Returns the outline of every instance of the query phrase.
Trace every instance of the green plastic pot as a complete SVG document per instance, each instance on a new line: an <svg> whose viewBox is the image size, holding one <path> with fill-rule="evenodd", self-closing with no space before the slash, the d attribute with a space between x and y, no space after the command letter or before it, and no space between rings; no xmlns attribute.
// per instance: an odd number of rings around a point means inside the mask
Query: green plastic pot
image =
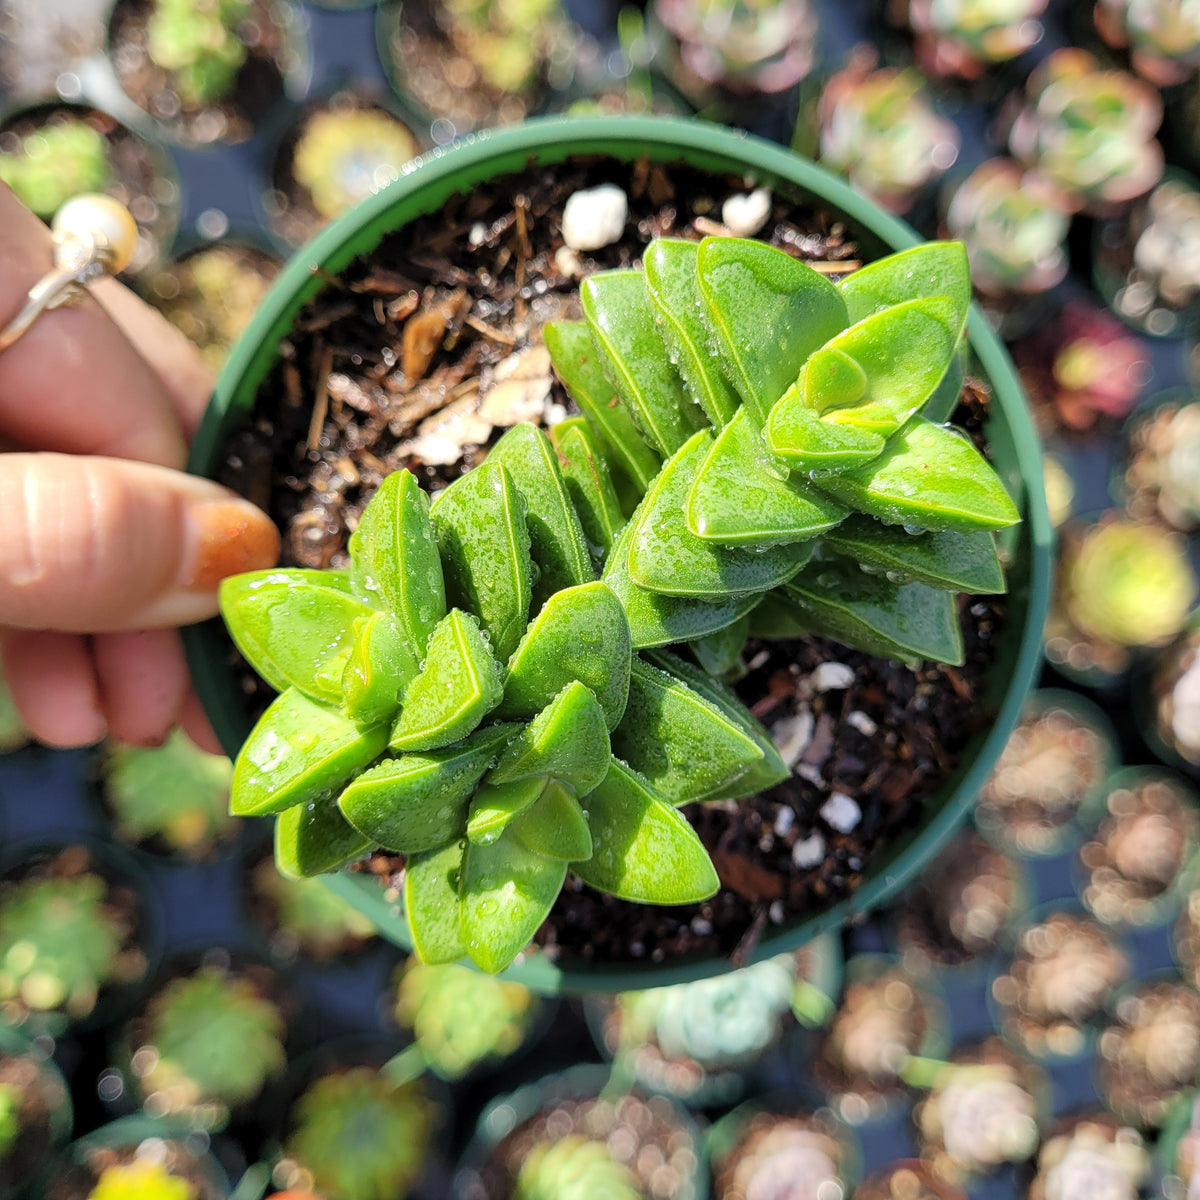
<svg viewBox="0 0 1200 1200"><path fill-rule="evenodd" d="M323 281L378 245L382 238L477 183L536 164L555 164L575 155L606 155L625 162L644 157L720 173L742 174L841 215L869 259L919 242L913 229L853 191L847 183L780 147L736 131L693 120L643 117L541 118L518 126L470 135L449 148L438 148L406 165L399 180L332 224L291 259L228 360L192 448L190 469L205 476L216 473L224 438L249 421L257 389L277 359L279 345L301 308L323 287ZM1014 369L1004 349L977 310L967 323L971 347L995 394L988 432L994 462L1025 518L1005 540L1013 562L1009 574L1008 619L996 642L997 658L985 701L995 718L970 741L953 776L927 801L924 823L881 851L853 896L769 933L754 949L752 961L784 953L884 902L931 861L963 820L1014 725L1040 664L1041 635L1050 589L1053 536L1044 498L1040 449ZM689 981L732 968L728 961L714 956L631 966L559 961L535 953L509 970L510 976L540 992L624 991ZM223 746L235 755L249 730L227 654L228 639L217 621L184 630L192 677ZM407 926L397 901L371 877L345 872L329 877L329 885L352 900L391 941L409 946Z"/></svg>

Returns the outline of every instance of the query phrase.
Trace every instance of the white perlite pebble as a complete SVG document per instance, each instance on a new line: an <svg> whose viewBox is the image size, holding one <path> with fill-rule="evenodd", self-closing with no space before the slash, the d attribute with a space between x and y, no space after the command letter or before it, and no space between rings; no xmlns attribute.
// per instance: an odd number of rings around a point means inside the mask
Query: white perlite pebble
<svg viewBox="0 0 1200 1200"><path fill-rule="evenodd" d="M801 869L807 869L820 863L825 858L825 840L819 832L815 832L807 838L794 844L792 850L792 857L794 865Z"/></svg>
<svg viewBox="0 0 1200 1200"><path fill-rule="evenodd" d="M867 713L855 709L846 716L846 722L856 729L865 736L873 736L877 731L878 725Z"/></svg>
<svg viewBox="0 0 1200 1200"><path fill-rule="evenodd" d="M788 833L794 823L794 813L792 809L786 807L782 807L777 814L773 826L776 835L783 837Z"/></svg>
<svg viewBox="0 0 1200 1200"><path fill-rule="evenodd" d="M564 207L562 219L562 234L567 246L576 251L590 251L599 249L616 242L623 233L628 211L627 196L621 188L612 184L603 184L594 188L577 191L568 198Z"/></svg>
<svg viewBox="0 0 1200 1200"><path fill-rule="evenodd" d="M554 259L555 267L564 277L571 278L580 276L583 270L581 262L576 252L565 244L555 252Z"/></svg>
<svg viewBox="0 0 1200 1200"><path fill-rule="evenodd" d="M834 792L819 811L823 819L833 828L844 835L854 829L861 819L861 811L858 805L850 796L840 792Z"/></svg>
<svg viewBox="0 0 1200 1200"><path fill-rule="evenodd" d="M816 691L823 692L834 690L844 690L850 687L854 679L854 671L849 665L838 662L826 662L820 664L812 675L812 684Z"/></svg>
<svg viewBox="0 0 1200 1200"><path fill-rule="evenodd" d="M792 716L781 719L772 727L771 738L786 766L793 767L811 741L814 725L814 718L808 709L804 708Z"/></svg>
<svg viewBox="0 0 1200 1200"><path fill-rule="evenodd" d="M750 237L759 232L765 224L771 212L771 191L765 187L761 187L748 194L737 194L726 199L722 207L722 222L733 236Z"/></svg>

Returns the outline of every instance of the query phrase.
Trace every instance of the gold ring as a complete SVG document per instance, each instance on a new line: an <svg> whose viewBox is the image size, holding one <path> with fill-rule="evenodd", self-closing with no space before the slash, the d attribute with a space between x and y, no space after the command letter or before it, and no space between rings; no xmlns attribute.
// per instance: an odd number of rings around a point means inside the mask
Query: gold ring
<svg viewBox="0 0 1200 1200"><path fill-rule="evenodd" d="M54 268L30 288L22 309L0 332L0 351L8 348L26 332L43 311L79 302L91 282L105 275L115 275L129 264L136 248L138 233L136 224L127 209L111 197L101 194L84 194L67 201L57 212L51 225L54 247Z"/></svg>

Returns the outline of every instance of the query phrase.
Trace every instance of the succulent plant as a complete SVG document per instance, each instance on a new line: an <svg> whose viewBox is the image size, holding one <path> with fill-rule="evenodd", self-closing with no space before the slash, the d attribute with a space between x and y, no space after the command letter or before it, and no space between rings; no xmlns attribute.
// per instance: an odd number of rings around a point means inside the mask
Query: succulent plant
<svg viewBox="0 0 1200 1200"><path fill-rule="evenodd" d="M813 631L891 658L963 661L955 593L1004 590L992 532L1020 519L1003 485L971 442L940 423L960 390L954 366L971 293L963 247L938 242L881 260L838 285L788 255L756 241L715 237L700 243L660 239L645 251L646 271L601 272L582 285L584 321L548 324L544 335L558 373L587 417L548 437L529 423L512 427L478 468L459 478L432 505L407 470L388 477L361 515L346 571L267 570L224 582L220 606L239 649L280 694L251 733L236 762L231 802L235 813L278 814L276 860L291 875L331 870L377 845L408 855L404 902L415 946L425 962L470 958L496 972L524 948L557 897L569 865L586 884L625 899L680 905L713 895L719 882L702 844L675 806L690 801L751 795L787 776L765 732L720 681L660 650L734 626L772 593L771 629ZM615 473L641 502L627 523L611 480Z"/></svg>
<svg viewBox="0 0 1200 1200"><path fill-rule="evenodd" d="M428 1145L434 1122L433 1106L416 1084L397 1086L369 1067L356 1067L323 1075L307 1088L292 1113L293 1130L285 1142L285 1154L310 1176L313 1189L336 1200L401 1200L422 1172L429 1153Z"/></svg>
<svg viewBox="0 0 1200 1200"><path fill-rule="evenodd" d="M83 120L71 118L54 122L25 135L21 140L19 149L10 153L0 153L0 181L11 187L21 201L41 218L48 219L71 197L84 193L104 191L111 175L107 142L101 133Z"/></svg>
<svg viewBox="0 0 1200 1200"><path fill-rule="evenodd" d="M614 1159L607 1146L600 1142L574 1134L551 1141L539 1142L529 1153L520 1167L513 1194L513 1200L640 1200L643 1194L634 1175L626 1166Z"/></svg>
<svg viewBox="0 0 1200 1200"><path fill-rule="evenodd" d="M1075 1119L1069 1128L1045 1140L1039 1154L1036 1175L1029 1189L1029 1200L1071 1200L1084 1195L1102 1200L1136 1200L1152 1170L1152 1161L1141 1136L1132 1128L1119 1126L1109 1113Z"/></svg>
<svg viewBox="0 0 1200 1200"><path fill-rule="evenodd" d="M1182 537L1153 523L1113 518L1091 528L1062 565L1060 588L1067 617L1083 635L1125 647L1163 645L1181 631L1196 599L1197 583Z"/></svg>
<svg viewBox="0 0 1200 1200"><path fill-rule="evenodd" d="M784 1200L791 1196L833 1197L846 1195L845 1169L848 1152L820 1117L778 1115L760 1111L754 1115L729 1152L714 1164L717 1200Z"/></svg>
<svg viewBox="0 0 1200 1200"><path fill-rule="evenodd" d="M160 1113L193 1113L204 1125L217 1125L230 1109L255 1098L269 1078L283 1069L287 1059L283 1048L284 1022L278 1009L249 978L232 975L216 967L202 967L189 975L173 979L150 1001L144 1019L140 1021L131 1063L142 1093Z"/></svg>
<svg viewBox="0 0 1200 1200"><path fill-rule="evenodd" d="M221 102L233 91L238 73L246 59L247 50L236 29L249 13L250 0L154 0L154 9L147 22L147 52L154 63L172 74L174 86L185 105L200 106Z"/></svg>
<svg viewBox="0 0 1200 1200"><path fill-rule="evenodd" d="M20 1110L23 1098L20 1089L10 1084L0 1082L0 1162L2 1162L21 1134Z"/></svg>
<svg viewBox="0 0 1200 1200"><path fill-rule="evenodd" d="M1158 87L1177 85L1195 74L1200 65L1200 14L1191 0L1097 0L1094 9L1095 24L1102 37L1112 46L1129 49L1134 70Z"/></svg>
<svg viewBox="0 0 1200 1200"><path fill-rule="evenodd" d="M680 54L685 66L705 83L719 85L737 92L777 93L795 86L814 66L818 18L808 0L655 0L655 11L662 24L680 42Z"/></svg>
<svg viewBox="0 0 1200 1200"><path fill-rule="evenodd" d="M272 907L277 934L272 940L273 948L283 955L300 950L313 958L328 959L356 948L376 934L375 926L346 900L325 887L318 879L294 878L279 873L271 859L265 859L253 871L253 889Z"/></svg>
<svg viewBox="0 0 1200 1200"><path fill-rule="evenodd" d="M915 37L915 57L922 70L933 76L958 76L972 81L983 75L989 65L1013 59L1041 41L1044 31L1040 18L1046 7L1046 0L1008 0L1000 4L995 0L907 0L907 21Z"/></svg>
<svg viewBox="0 0 1200 1200"><path fill-rule="evenodd" d="M170 1173L164 1165L143 1156L130 1163L110 1166L103 1171L92 1190L88 1193L87 1200L196 1200L196 1191L187 1179Z"/></svg>
<svg viewBox="0 0 1200 1200"><path fill-rule="evenodd" d="M1200 524L1200 401L1190 400L1182 403L1166 402L1154 408L1134 426L1130 440L1130 454L1124 477L1127 494L1126 507L1132 515L1143 518L1159 516L1174 528L1188 533Z"/></svg>
<svg viewBox="0 0 1200 1200"><path fill-rule="evenodd" d="M545 55L549 52L561 25L560 0L507 0L503 3L493 3L489 0L446 0L443 18L456 49L475 65L486 84L500 93L520 93L534 86Z"/></svg>
<svg viewBox="0 0 1200 1200"><path fill-rule="evenodd" d="M181 730L175 730L161 747L139 748L113 743L107 748L104 767L104 793L116 819L117 831L122 837L135 842L158 837L172 850L188 857L201 858L220 840L229 837L239 823L227 813L232 767L226 756L207 753L196 747Z"/></svg>
<svg viewBox="0 0 1200 1200"><path fill-rule="evenodd" d="M373 108L352 108L344 111L319 110L307 119L293 151L292 172L297 182L307 189L317 212L324 217L332 219L399 177L400 168L418 152L417 143L405 125L382 110Z"/></svg>
<svg viewBox="0 0 1200 1200"><path fill-rule="evenodd" d="M955 125L935 112L920 75L913 69L875 68L875 51L855 52L846 68L829 80L820 101L820 159L825 165L847 176L852 184L892 212L906 212L921 190L956 162L960 139Z"/></svg>
<svg viewBox="0 0 1200 1200"><path fill-rule="evenodd" d="M985 296L1003 297L1016 293L1039 293L1053 287L1066 276L1068 261L1064 245L1071 218L1062 210L1056 193L1035 174L1026 172L1014 161L997 157L980 165L956 188L946 213L946 225L951 235L965 242L974 285Z"/></svg>
<svg viewBox="0 0 1200 1200"><path fill-rule="evenodd" d="M414 958L405 965L400 976L395 1012L398 1023L413 1032L415 1043L425 1064L443 1079L456 1080L486 1061L503 1058L515 1052L527 1038L536 1003L532 994L520 984L491 979L455 964L427 965Z"/></svg>
<svg viewBox="0 0 1200 1200"><path fill-rule="evenodd" d="M101 987L120 978L120 955L128 932L121 917L108 905L108 885L99 875L85 873L69 877L32 878L8 885L0 898L0 1002L14 1002L20 1009L42 1012L61 1010L74 1019L85 1017L93 1010Z"/></svg>
<svg viewBox="0 0 1200 1200"><path fill-rule="evenodd" d="M21 749L29 743L31 736L17 710L10 691L1 673L0 676L0 755Z"/></svg>
<svg viewBox="0 0 1200 1200"><path fill-rule="evenodd" d="M1027 81L1025 105L1012 125L1009 138L1011 152L1061 193L1064 206L1093 213L1105 211L1145 193L1158 181L1163 169L1163 150L1154 136L1162 118L1162 101L1154 89L1123 71L1103 70L1092 55L1074 47L1055 51L1036 68Z"/></svg>

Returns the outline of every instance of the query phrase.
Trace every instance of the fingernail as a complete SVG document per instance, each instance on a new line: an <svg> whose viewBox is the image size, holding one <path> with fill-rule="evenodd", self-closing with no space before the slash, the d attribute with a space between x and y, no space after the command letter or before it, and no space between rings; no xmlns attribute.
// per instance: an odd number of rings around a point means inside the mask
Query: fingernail
<svg viewBox="0 0 1200 1200"><path fill-rule="evenodd" d="M266 515L248 502L231 498L194 504L187 515L193 546L179 586L188 591L212 591L225 577L246 571L269 568L277 562L280 549L280 535Z"/></svg>

